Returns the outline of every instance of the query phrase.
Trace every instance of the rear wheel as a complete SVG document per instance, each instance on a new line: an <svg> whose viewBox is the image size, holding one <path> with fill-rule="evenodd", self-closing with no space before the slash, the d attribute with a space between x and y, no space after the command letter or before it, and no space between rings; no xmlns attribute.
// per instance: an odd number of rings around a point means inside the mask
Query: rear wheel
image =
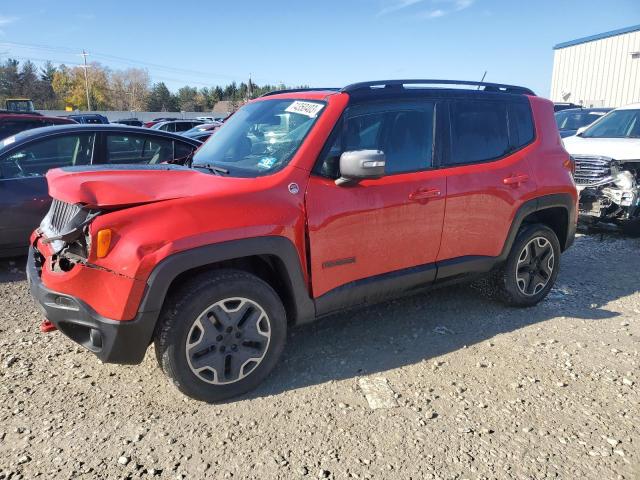
<svg viewBox="0 0 640 480"><path fill-rule="evenodd" d="M493 289L498 299L509 305L522 307L533 306L544 299L553 286L559 272L560 248L558 239L554 231L542 224L533 224L522 227L513 245L506 262L493 272L492 277Z"/></svg>
<svg viewBox="0 0 640 480"><path fill-rule="evenodd" d="M280 299L270 286L256 276L240 271L222 270L214 273L196 277L168 298L161 315L159 331L155 339L156 356L162 369L182 392L196 399L212 402L224 400L244 393L256 387L273 369L283 349L286 336L286 314Z"/></svg>

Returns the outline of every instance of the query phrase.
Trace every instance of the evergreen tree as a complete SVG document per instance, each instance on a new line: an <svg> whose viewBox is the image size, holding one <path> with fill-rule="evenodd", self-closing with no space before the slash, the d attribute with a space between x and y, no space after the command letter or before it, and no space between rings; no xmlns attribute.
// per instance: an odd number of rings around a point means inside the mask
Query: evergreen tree
<svg viewBox="0 0 640 480"><path fill-rule="evenodd" d="M147 111L178 111L178 105L175 97L171 93L163 82L160 82L153 85L149 94L147 102Z"/></svg>

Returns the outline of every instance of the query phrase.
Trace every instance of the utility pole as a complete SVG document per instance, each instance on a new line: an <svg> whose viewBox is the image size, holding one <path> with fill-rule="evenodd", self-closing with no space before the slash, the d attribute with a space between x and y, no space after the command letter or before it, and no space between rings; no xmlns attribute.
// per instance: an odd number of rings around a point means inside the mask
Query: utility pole
<svg viewBox="0 0 640 480"><path fill-rule="evenodd" d="M253 97L252 86L251 73L249 74L248 91L248 100L251 100Z"/></svg>
<svg viewBox="0 0 640 480"><path fill-rule="evenodd" d="M89 90L88 73L87 56L89 55L83 48L82 54L84 61L84 67L85 87L86 91L87 107L88 111L91 111L90 99Z"/></svg>

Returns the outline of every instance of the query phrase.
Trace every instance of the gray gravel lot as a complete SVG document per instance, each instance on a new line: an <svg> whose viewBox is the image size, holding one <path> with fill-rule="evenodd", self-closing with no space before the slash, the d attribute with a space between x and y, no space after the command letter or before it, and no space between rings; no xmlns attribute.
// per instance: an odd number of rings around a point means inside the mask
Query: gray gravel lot
<svg viewBox="0 0 640 480"><path fill-rule="evenodd" d="M532 309L509 309L485 297L477 286L456 286L339 315L291 332L285 355L275 373L250 396L218 406L191 401L169 385L157 367L151 349L141 366L105 365L58 333L39 334L40 316L31 302L20 259L0 262L0 479L35 478L339 478L488 479L493 478L640 479L640 241L609 236L581 236L565 255L557 285L545 302ZM385 401L370 404L364 393L379 384Z"/></svg>

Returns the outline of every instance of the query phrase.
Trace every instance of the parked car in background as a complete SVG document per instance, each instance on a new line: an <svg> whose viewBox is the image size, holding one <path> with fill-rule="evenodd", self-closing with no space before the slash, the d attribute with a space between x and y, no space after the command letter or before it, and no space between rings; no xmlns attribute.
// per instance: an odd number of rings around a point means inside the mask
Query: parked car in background
<svg viewBox="0 0 640 480"><path fill-rule="evenodd" d="M589 126L579 129L577 135L563 139L565 147L575 160L576 166L575 180L580 192L580 219L588 223L612 223L620 226L629 234L640 235L640 102L613 110Z"/></svg>
<svg viewBox="0 0 640 480"><path fill-rule="evenodd" d="M85 124L107 124L110 122L106 116L99 114L92 114L86 113L88 114L77 114L67 115L66 118L70 118L78 123Z"/></svg>
<svg viewBox="0 0 640 480"><path fill-rule="evenodd" d="M198 120L173 120L169 121L163 121L155 124L150 128L152 129L171 132L183 132L191 129L199 125L203 124L203 122Z"/></svg>
<svg viewBox="0 0 640 480"><path fill-rule="evenodd" d="M219 118L211 116L199 116L194 119L207 123L214 123L219 121Z"/></svg>
<svg viewBox="0 0 640 480"><path fill-rule="evenodd" d="M4 112L0 111L0 140L14 135L23 131L42 127L59 125L78 124L74 120L65 118L44 116L38 113L29 113L29 114L13 112Z"/></svg>
<svg viewBox="0 0 640 480"><path fill-rule="evenodd" d="M187 136L191 136L207 131L214 131L218 129L222 126L222 122L214 122L212 123L204 123L196 126L188 130L181 133L182 135Z"/></svg>
<svg viewBox="0 0 640 480"><path fill-rule="evenodd" d="M570 136L575 135L580 128L585 127L589 125L610 111L610 108L579 108L577 109L566 109L555 113L556 122L561 136L563 138Z"/></svg>
<svg viewBox="0 0 640 480"><path fill-rule="evenodd" d="M43 328L56 328L107 362L140 364L152 342L159 365L181 391L199 400L221 401L255 388L273 370L284 348L289 328L344 309L368 304L441 284L488 274L493 293L508 306L527 307L542 301L552 288L560 269L561 255L574 242L577 196L571 160L558 137L551 102L522 87L474 82L399 80L353 84L340 90L308 89L265 95L240 108L216 134L195 153L190 168L174 166L160 173L154 166L117 170L52 169L46 176L55 203L32 237L27 269L31 291L48 321Z"/></svg>
<svg viewBox="0 0 640 480"><path fill-rule="evenodd" d="M190 156L201 143L196 140L165 132L120 125L76 125L69 125L28 130L0 141L0 257L26 253L29 235L42 218L51 203L44 174L51 168L93 165L179 163Z"/></svg>
<svg viewBox="0 0 640 480"><path fill-rule="evenodd" d="M556 102L558 103L554 103L554 111L556 112L561 111L567 109L582 108L582 106L581 105L567 102Z"/></svg>
<svg viewBox="0 0 640 480"><path fill-rule="evenodd" d="M165 121L178 120L178 118L176 117L160 117L152 120L153 121L146 122L142 125L146 128L150 128L157 123Z"/></svg>
<svg viewBox="0 0 640 480"><path fill-rule="evenodd" d="M203 142L203 143L211 137L216 131L217 130L204 130L206 131L192 132L192 133L188 135L184 135L184 136Z"/></svg>
<svg viewBox="0 0 640 480"><path fill-rule="evenodd" d="M111 123L114 123L131 126L142 127L144 123L140 120L136 118L128 118L126 119L121 119Z"/></svg>

